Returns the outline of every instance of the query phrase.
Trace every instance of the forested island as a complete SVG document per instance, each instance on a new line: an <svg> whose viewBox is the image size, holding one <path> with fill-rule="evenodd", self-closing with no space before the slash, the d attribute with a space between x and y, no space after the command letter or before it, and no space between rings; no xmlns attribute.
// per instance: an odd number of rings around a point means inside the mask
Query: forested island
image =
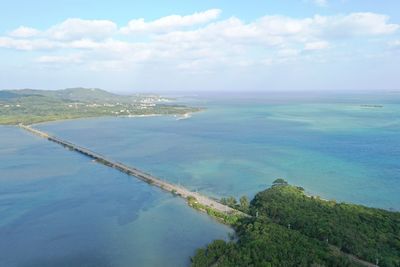
<svg viewBox="0 0 400 267"><path fill-rule="evenodd" d="M277 179L271 188L257 194L250 203L248 210L251 217L239 219L234 225L236 236L231 242L216 240L204 248L198 250L192 260L192 266L196 267L205 266L377 266L386 266L391 267L400 266L400 213L357 205L324 200L317 197L306 195L303 188L290 185L282 179Z"/></svg>
<svg viewBox="0 0 400 267"><path fill-rule="evenodd" d="M31 89L13 90L0 90L0 124L30 124L42 122L59 120L91 117L112 116L129 116L152 115L184 115L193 112L199 111L200 109L172 103L172 99L167 98L156 95L145 94L129 95L118 95L99 89L93 88L71 88L60 90L35 90Z"/></svg>

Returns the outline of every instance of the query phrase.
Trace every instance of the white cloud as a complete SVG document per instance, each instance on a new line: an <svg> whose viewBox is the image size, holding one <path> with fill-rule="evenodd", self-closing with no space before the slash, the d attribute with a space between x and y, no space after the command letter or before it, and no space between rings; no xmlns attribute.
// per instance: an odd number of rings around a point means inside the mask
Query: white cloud
<svg viewBox="0 0 400 267"><path fill-rule="evenodd" d="M329 52L344 46L351 50L352 39L367 40L378 37L382 38L395 32L400 28L398 24L389 23L389 16L372 13L353 13L345 15L325 16L316 16L305 18L294 18L280 15L262 17L247 23L236 17L214 21L220 14L220 10L215 9L184 16L172 15L149 22L142 20L134 20L119 31L115 23L108 20L93 20L69 19L44 31L29 31L27 27L17 29L15 37L0 37L0 47L21 50L54 50L52 56L42 54L36 61L40 63L53 64L77 64L88 65L92 69L110 66L114 69L136 64L144 64L161 66L162 64L187 70L191 68L201 71L220 68L226 66L247 66L251 64L269 64L304 58L311 59L317 56L324 57L326 53L311 53L315 51L331 48ZM121 31L125 33L140 33L147 37L139 41L129 37L120 35Z"/></svg>
<svg viewBox="0 0 400 267"><path fill-rule="evenodd" d="M66 41L84 39L88 39L99 40L107 38L113 35L117 30L117 26L114 22L107 20L85 20L77 18L70 18L59 24L52 27L46 32L49 37L53 39Z"/></svg>
<svg viewBox="0 0 400 267"><path fill-rule="evenodd" d="M16 39L8 37L0 37L0 48L6 48L20 50L25 50L29 51L36 50L44 50L53 49L58 47L62 47L62 45L58 44L46 39L37 39L33 40L27 39Z"/></svg>
<svg viewBox="0 0 400 267"><path fill-rule="evenodd" d="M388 24L389 17L385 15L370 13L352 13L348 15L322 16L317 15L310 18L298 19L282 16L266 16L261 18L258 22L254 22L255 26L267 35L271 35L285 37L296 37L298 40L308 38L326 38L330 39L356 37L363 36L371 36L392 34L398 30L400 26L399 24Z"/></svg>
<svg viewBox="0 0 400 267"><path fill-rule="evenodd" d="M388 43L390 47L399 48L400 48L400 40L395 40L393 41L392 41Z"/></svg>
<svg viewBox="0 0 400 267"><path fill-rule="evenodd" d="M320 46L324 41L367 36L374 36L392 34L399 28L399 24L387 24L388 17L383 15L370 13L353 13L348 15L328 16L315 16L310 18L298 19L282 16L265 16L253 22L246 24L239 19L235 17L209 24L205 27L194 30L186 31L174 31L157 36L156 40L167 42L189 42L203 44L209 42L224 41L232 43L256 43L275 46L299 43L319 42Z"/></svg>
<svg viewBox="0 0 400 267"><path fill-rule="evenodd" d="M199 24L203 24L218 18L222 10L216 9L212 9L204 12L195 13L190 15L183 16L177 15L172 15L161 18L150 22L145 22L144 18L131 20L126 27L121 28L121 33L125 34L141 32L161 32L171 30L178 28L191 26Z"/></svg>
<svg viewBox="0 0 400 267"><path fill-rule="evenodd" d="M297 49L282 49L277 52L278 56L284 58L288 57L292 57L296 56L300 54L300 51Z"/></svg>
<svg viewBox="0 0 400 267"><path fill-rule="evenodd" d="M70 54L72 55L60 56L41 56L36 59L37 62L42 63L49 64L68 63L74 63L74 64L83 62L82 61L82 59L81 55L77 54Z"/></svg>
<svg viewBox="0 0 400 267"><path fill-rule="evenodd" d="M93 49L97 48L102 44L97 41L92 41L94 40L83 38L85 39L75 40L70 42L68 46L71 48L80 49Z"/></svg>
<svg viewBox="0 0 400 267"><path fill-rule="evenodd" d="M16 29L9 33L9 36L20 38L27 38L37 36L40 32L40 31L34 28L27 27L23 26L20 26L20 27Z"/></svg>
<svg viewBox="0 0 400 267"><path fill-rule="evenodd" d="M352 13L348 15L343 15L327 17L319 16L314 17L314 23L317 29L319 29L324 36L333 37L352 37L365 36L384 35L391 34L395 32L399 29L400 25L398 24L388 24L389 17L385 15L372 13L366 13Z"/></svg>
<svg viewBox="0 0 400 267"><path fill-rule="evenodd" d="M304 49L308 51L315 50L321 50L329 48L329 43L325 41L318 41L314 42L310 42L305 44Z"/></svg>

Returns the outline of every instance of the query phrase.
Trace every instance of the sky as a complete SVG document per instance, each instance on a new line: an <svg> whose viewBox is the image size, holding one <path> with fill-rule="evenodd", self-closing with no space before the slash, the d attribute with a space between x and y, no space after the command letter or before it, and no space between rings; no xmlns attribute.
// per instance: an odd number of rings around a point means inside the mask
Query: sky
<svg viewBox="0 0 400 267"><path fill-rule="evenodd" d="M400 90L400 0L291 0L235 1L205 0L159 1L51 0L0 0L0 89L34 88L41 89L57 89L75 87L101 88L115 92L238 91L293 91Z"/></svg>

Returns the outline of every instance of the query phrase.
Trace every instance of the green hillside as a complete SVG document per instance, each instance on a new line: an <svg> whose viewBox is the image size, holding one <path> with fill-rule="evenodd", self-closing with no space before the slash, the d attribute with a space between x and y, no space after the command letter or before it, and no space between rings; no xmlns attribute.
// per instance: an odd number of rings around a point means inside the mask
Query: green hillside
<svg viewBox="0 0 400 267"><path fill-rule="evenodd" d="M192 266L372 266L366 262L379 263L379 266L400 266L400 213L350 204L323 200L317 197L307 196L302 188L289 185L283 180L278 179L272 187L257 194L251 202L250 211L252 218L239 220L235 227L238 242L226 242L219 240L215 241L203 249L199 249L192 260Z"/></svg>
<svg viewBox="0 0 400 267"><path fill-rule="evenodd" d="M0 124L16 124L21 123L28 124L55 120L105 116L129 116L142 115L165 114L173 114L178 115L197 111L200 109L168 103L171 100L157 95L118 95L99 89L74 88L59 90L37 90L33 89L11 90L4 90L0 91Z"/></svg>
<svg viewBox="0 0 400 267"><path fill-rule="evenodd" d="M291 228L297 230L303 234L321 241L328 241L329 243L338 247L344 252L350 253L368 261L375 262L377 258L382 266L400 266L400 213L346 203L337 203L334 201L328 201L315 197L307 196L301 188L288 185L276 185L271 188L257 194L252 202L252 212L269 218L275 223L285 226L290 224Z"/></svg>
<svg viewBox="0 0 400 267"><path fill-rule="evenodd" d="M68 89L54 90L45 90L31 89L9 90L4 90L0 91L0 100L6 98L8 94L13 97L42 96L58 99L66 101L77 101L94 103L120 102L124 103L133 102L137 101L146 97L160 97L153 95L120 95L109 92L101 89L95 88L66 88Z"/></svg>

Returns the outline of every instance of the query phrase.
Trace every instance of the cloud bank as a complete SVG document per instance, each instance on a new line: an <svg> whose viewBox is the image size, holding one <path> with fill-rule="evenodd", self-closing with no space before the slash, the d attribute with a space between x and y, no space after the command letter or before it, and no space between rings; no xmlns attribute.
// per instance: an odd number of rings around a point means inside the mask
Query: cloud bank
<svg viewBox="0 0 400 267"><path fill-rule="evenodd" d="M316 15L311 17L297 18L279 15L268 15L246 22L237 17L220 19L222 10L212 9L187 15L170 15L151 21L146 21L142 18L129 20L126 25L119 25L109 20L86 20L78 18L70 18L45 29L38 29L28 26L21 26L0 36L0 48L42 53L33 60L38 64L51 64L68 65L75 64L88 69L119 69L155 63L173 68L191 71L212 71L224 66L249 67L247 66L279 64L288 61L311 60L329 60L330 56L345 51L355 49L358 42L371 42L382 43L382 49L389 43L387 39L397 35L400 25L391 22L387 15L367 12L343 14L327 16ZM327 1L315 1L321 5L325 5ZM392 46L398 46L394 40Z"/></svg>

